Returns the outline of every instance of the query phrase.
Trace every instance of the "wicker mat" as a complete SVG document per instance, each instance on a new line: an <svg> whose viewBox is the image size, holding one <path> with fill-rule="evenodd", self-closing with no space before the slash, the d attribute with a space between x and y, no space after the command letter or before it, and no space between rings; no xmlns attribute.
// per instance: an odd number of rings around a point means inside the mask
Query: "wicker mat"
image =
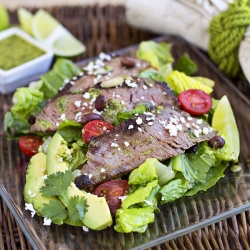
<svg viewBox="0 0 250 250"><path fill-rule="evenodd" d="M87 48L87 52L73 59L75 62L98 55L101 51L108 52L123 48L151 38L157 37L159 35L143 31L138 30L127 26L125 20L125 11L123 6L108 6L73 6L69 7L63 6L56 6L45 9L49 12L56 18L69 30L85 44ZM247 211L212 225L175 239L155 247L151 249L200 249L250 249L250 211ZM31 249L31 247L9 210L6 206L2 199L0 199L0 223L1 227L0 234L0 249ZM246 81L235 79L234 82L244 95L250 98L249 84ZM11 23L17 23L17 16L15 10L9 11L11 18ZM35 14L36 9L33 8L29 10Z"/></svg>

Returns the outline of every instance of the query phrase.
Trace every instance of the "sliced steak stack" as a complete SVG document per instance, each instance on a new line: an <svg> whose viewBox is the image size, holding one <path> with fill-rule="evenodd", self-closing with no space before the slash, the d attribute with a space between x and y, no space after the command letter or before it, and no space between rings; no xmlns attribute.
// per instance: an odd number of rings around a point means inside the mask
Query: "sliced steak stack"
<svg viewBox="0 0 250 250"><path fill-rule="evenodd" d="M69 92L74 93L84 92L86 88L92 87L98 83L113 77L118 76L137 76L142 71L146 69L150 66L149 62L134 58L117 56L113 57L104 54L100 54L100 57L96 60L91 62L85 67L83 67L84 71L84 75L80 77L74 77L63 87L59 93L61 95Z"/></svg>
<svg viewBox="0 0 250 250"><path fill-rule="evenodd" d="M170 103L171 105L178 106L177 101L170 90L165 83L160 83L145 79L132 78L132 80L125 80L122 86L111 88L102 88L99 83L92 88L85 89L85 92L76 94L68 93L48 101L47 104L42 111L36 118L35 122L31 127L30 132L39 132L56 131L60 123L65 119L75 121L79 123L84 124L86 120L86 115L92 114L93 116L102 114L96 111L95 106L95 98L91 98L91 93L105 96L107 100L114 100L122 103L125 109L129 111L133 109L137 103L150 103L157 106L163 103Z"/></svg>
<svg viewBox="0 0 250 250"><path fill-rule="evenodd" d="M149 158L155 158L161 161L162 160L178 155L199 142L212 138L217 132L211 128L200 119L193 118L187 113L178 109L178 107L166 104L161 114L155 114L147 112L146 114L137 116L137 119L131 119L121 123L113 130L108 133L96 138L92 139L86 156L88 160L82 169L82 175L76 179L77 186L82 189L91 189L100 183L108 180L128 174Z"/></svg>

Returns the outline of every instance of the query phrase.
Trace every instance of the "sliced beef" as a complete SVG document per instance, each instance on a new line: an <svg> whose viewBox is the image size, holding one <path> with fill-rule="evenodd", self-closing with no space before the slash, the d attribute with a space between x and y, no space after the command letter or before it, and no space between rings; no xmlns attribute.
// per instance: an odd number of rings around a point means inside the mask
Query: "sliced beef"
<svg viewBox="0 0 250 250"><path fill-rule="evenodd" d="M83 189L91 189L98 184L105 181L128 174L149 158L156 158L160 161L177 155L183 153L187 149L200 142L211 138L217 133L199 119L191 118L189 114L167 103L162 113L158 114L147 113L139 116L137 119L131 119L121 123L115 129L104 135L93 139L89 145L89 149L86 156L88 160L86 164L82 167L82 172L83 176L78 177L77 182L78 186Z"/></svg>
<svg viewBox="0 0 250 250"><path fill-rule="evenodd" d="M132 58L128 57L124 60L126 58L119 56L114 57L106 57L111 60L103 60L106 58L100 57L102 58L95 61L91 61L86 67L83 67L84 71L84 75L81 77L74 80L73 79L67 84L59 92L59 96L68 92L72 93L76 93L83 92L87 89L94 86L98 83L113 77L121 75L133 76L137 76L140 72L146 69L150 66L150 63L136 58ZM125 64L124 61L130 62L130 63Z"/></svg>
<svg viewBox="0 0 250 250"><path fill-rule="evenodd" d="M171 90L167 86L165 83L160 83L141 78L133 78L132 80L128 81L121 86L112 88L101 88L99 84L96 85L92 88L86 89L84 93L77 93L75 94L71 93L65 94L48 101L41 113L36 117L36 121L31 127L30 132L39 132L56 131L60 123L64 120L71 120L82 124L86 121L86 115L92 117L96 114L100 114L95 110L95 99L88 98L91 92L97 92L106 97L107 100L111 100L122 101L127 111L132 110L136 104L141 103L148 102L154 105L159 105L162 103L169 103L170 105L178 107L177 101Z"/></svg>

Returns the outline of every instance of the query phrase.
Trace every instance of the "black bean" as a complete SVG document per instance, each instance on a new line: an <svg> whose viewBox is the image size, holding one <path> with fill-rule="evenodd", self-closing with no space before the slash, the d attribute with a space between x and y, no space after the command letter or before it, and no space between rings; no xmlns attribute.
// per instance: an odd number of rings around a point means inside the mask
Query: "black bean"
<svg viewBox="0 0 250 250"><path fill-rule="evenodd" d="M135 62L133 60L126 57L122 57L121 60L121 65L127 68L133 68L135 66Z"/></svg>
<svg viewBox="0 0 250 250"><path fill-rule="evenodd" d="M107 98L105 96L101 95L100 95L96 98L95 103L95 109L98 111L102 111L105 107L107 100Z"/></svg>
<svg viewBox="0 0 250 250"><path fill-rule="evenodd" d="M32 125L33 124L35 123L36 119L37 118L33 115L30 115L28 118L28 123Z"/></svg>
<svg viewBox="0 0 250 250"><path fill-rule="evenodd" d="M220 136L217 136L217 135L213 137L208 141L208 146L215 149L219 149L223 148L225 144L225 140Z"/></svg>
<svg viewBox="0 0 250 250"><path fill-rule="evenodd" d="M82 117L80 124L85 124L93 120L100 120L102 119L100 115L93 113L87 113L89 114L84 114Z"/></svg>
<svg viewBox="0 0 250 250"><path fill-rule="evenodd" d="M198 145L195 145L191 147L190 148L185 150L185 153L192 154L190 153L195 153L197 151L198 147Z"/></svg>

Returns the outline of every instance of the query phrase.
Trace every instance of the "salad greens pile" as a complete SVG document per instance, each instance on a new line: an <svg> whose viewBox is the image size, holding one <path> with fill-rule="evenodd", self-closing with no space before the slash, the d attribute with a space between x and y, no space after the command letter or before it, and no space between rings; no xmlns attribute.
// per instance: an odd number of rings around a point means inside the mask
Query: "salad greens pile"
<svg viewBox="0 0 250 250"><path fill-rule="evenodd" d="M154 212L159 211L159 205L173 201L181 197L194 195L200 191L205 191L216 183L224 175L224 171L231 160L227 155L228 148L227 144L221 149L210 148L206 142L198 143L198 150L194 153L190 154L184 153L160 163L157 159L151 158L130 173L128 180L130 187L128 195L123 198L121 208L117 210L114 229L119 232L144 232L148 224L154 221ZM51 71L46 74L37 82L17 90L13 96L14 105L6 115L4 121L5 129L8 133L10 139L17 138L21 135L29 133L30 124L26 121L30 115L36 116L43 108L47 99L56 95L66 79L70 79L71 77L80 73L80 69L68 60L58 59ZM81 132L83 126L73 121L65 120L59 126L57 131L64 139L71 154L69 170L64 173L59 172L50 176L44 181L45 185L40 190L44 196L58 196L67 203L67 207L72 207L70 215L55 199L45 206L43 213L55 223L59 220L63 221L67 216L73 224L82 218L87 208L86 199L68 200L64 198L64 192L70 185L78 168L86 161L87 146L82 139ZM170 44L147 41L140 44L137 53L138 58L149 61L153 67L140 73L140 77L148 78L148 85L151 80L166 82L170 87L177 94L187 89L200 89L209 94L213 91L214 82L208 78L191 76L197 71L197 66L186 53L179 59L174 70L173 65L174 60L170 52ZM135 114L141 114L149 110L146 104L139 104L131 111L122 111L117 113L114 123L116 125L125 120L135 117ZM213 98L213 105L208 114L199 117L210 123L218 101ZM49 142L50 138L48 134L42 134L45 142L41 150L46 154L46 146ZM17 132L13 135L11 129Z"/></svg>
<svg viewBox="0 0 250 250"><path fill-rule="evenodd" d="M24 134L28 134L31 124L29 124L28 119L31 116L37 116L41 111L46 104L46 100L55 96L58 92L61 87L74 76L79 74L81 72L79 68L73 63L69 60L61 58L58 58L54 64L52 69L43 76L41 77L39 81L33 82L27 87L22 87L17 89L13 96L13 105L10 111L6 113L4 120L4 128L8 135L8 138L11 139L18 138ZM11 133L14 129L15 134Z"/></svg>

